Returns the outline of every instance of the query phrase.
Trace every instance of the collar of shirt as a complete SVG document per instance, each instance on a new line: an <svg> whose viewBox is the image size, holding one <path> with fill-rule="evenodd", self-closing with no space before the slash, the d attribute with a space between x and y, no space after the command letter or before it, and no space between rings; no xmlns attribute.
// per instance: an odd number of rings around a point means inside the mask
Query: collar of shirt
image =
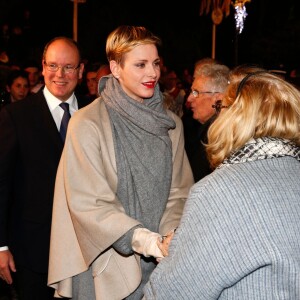
<svg viewBox="0 0 300 300"><path fill-rule="evenodd" d="M61 122L62 117L64 112L62 108L59 105L62 101L57 98L53 95L50 92L46 86L45 86L43 90L44 95L50 111L56 124L58 130L59 130ZM77 100L74 93L73 93L70 98L65 101L65 102L69 104L69 108L71 116L72 114L78 110L78 105Z"/></svg>

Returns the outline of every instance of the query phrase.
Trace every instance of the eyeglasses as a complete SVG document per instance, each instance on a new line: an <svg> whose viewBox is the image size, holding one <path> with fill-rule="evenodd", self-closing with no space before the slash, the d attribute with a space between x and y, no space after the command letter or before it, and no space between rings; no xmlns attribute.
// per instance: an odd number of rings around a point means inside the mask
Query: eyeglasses
<svg viewBox="0 0 300 300"><path fill-rule="evenodd" d="M56 72L60 69L62 69L65 74L71 74L75 73L75 71L79 68L80 64L76 67L74 67L70 65L63 66L59 66L55 64L52 63L48 64L44 60L44 65L45 65L47 70L51 72Z"/></svg>
<svg viewBox="0 0 300 300"><path fill-rule="evenodd" d="M215 110L218 115L221 111L221 109L230 107L228 106L226 106L222 105L222 100L217 100L214 105L211 106L215 109Z"/></svg>
<svg viewBox="0 0 300 300"><path fill-rule="evenodd" d="M204 91L200 91L200 92L196 90L192 90L191 89L190 94L192 94L194 98L198 98L200 94L211 94L220 93L220 92Z"/></svg>

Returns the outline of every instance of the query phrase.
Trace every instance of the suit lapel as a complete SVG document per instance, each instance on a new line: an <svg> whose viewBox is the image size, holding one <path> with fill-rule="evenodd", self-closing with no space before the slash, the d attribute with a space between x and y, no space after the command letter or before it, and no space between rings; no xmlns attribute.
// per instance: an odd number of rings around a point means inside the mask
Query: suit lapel
<svg viewBox="0 0 300 300"><path fill-rule="evenodd" d="M39 91L37 95L36 101L36 105L37 111L35 114L37 125L40 124L42 130L46 136L46 138L49 138L53 144L57 146L59 149L63 147L63 142L62 142L57 128L55 122L49 109L48 105L44 96L43 91ZM43 134L43 132L40 133Z"/></svg>
<svg viewBox="0 0 300 300"><path fill-rule="evenodd" d="M50 111L42 90L40 90L34 98L36 109L36 111L33 116L35 118L36 126L42 131L39 133L45 135L45 139L49 139L50 144L54 144L58 149L62 149L63 145L60 135L52 115ZM79 109L85 106L91 102L83 96L76 95L77 100Z"/></svg>

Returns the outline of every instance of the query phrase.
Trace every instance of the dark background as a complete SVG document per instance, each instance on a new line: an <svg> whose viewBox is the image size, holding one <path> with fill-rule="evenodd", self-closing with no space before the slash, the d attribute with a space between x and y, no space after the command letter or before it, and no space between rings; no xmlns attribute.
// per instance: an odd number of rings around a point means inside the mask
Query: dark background
<svg viewBox="0 0 300 300"><path fill-rule="evenodd" d="M169 1L165 0L140 1L100 0L87 0L86 3L78 3L78 41L82 48L84 57L90 61L105 60L105 41L108 34L119 25L124 24L145 26L162 38L163 42L162 54L166 65L179 71L188 68L192 70L195 61L206 56L211 56L212 42L212 23L210 15L199 16L200 0ZM246 4L248 16L246 17L244 31L240 35L236 34L233 6L229 17L224 17L221 24L217 26L216 35L216 58L231 67L244 63L256 63L268 68L289 70L299 68L300 64L300 1L296 0L254 0ZM52 37L62 35L73 36L73 2L69 0L29 0L25 1L17 0L0 0L0 23L7 22L14 24L26 25L30 36L27 40L27 46L33 49L43 49L44 44ZM30 19L24 22L23 11L28 8L30 12ZM36 55L36 50L32 51L26 55Z"/></svg>

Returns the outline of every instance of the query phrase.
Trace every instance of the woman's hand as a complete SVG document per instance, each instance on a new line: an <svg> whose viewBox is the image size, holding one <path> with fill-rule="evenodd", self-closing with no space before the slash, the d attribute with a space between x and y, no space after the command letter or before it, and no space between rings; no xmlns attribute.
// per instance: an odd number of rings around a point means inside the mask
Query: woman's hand
<svg viewBox="0 0 300 300"><path fill-rule="evenodd" d="M162 239L157 241L157 244L159 248L164 256L168 256L168 252L169 246L174 235L175 231L176 230L172 230L166 235L162 237ZM157 261L160 262L161 260L161 258L158 258Z"/></svg>

